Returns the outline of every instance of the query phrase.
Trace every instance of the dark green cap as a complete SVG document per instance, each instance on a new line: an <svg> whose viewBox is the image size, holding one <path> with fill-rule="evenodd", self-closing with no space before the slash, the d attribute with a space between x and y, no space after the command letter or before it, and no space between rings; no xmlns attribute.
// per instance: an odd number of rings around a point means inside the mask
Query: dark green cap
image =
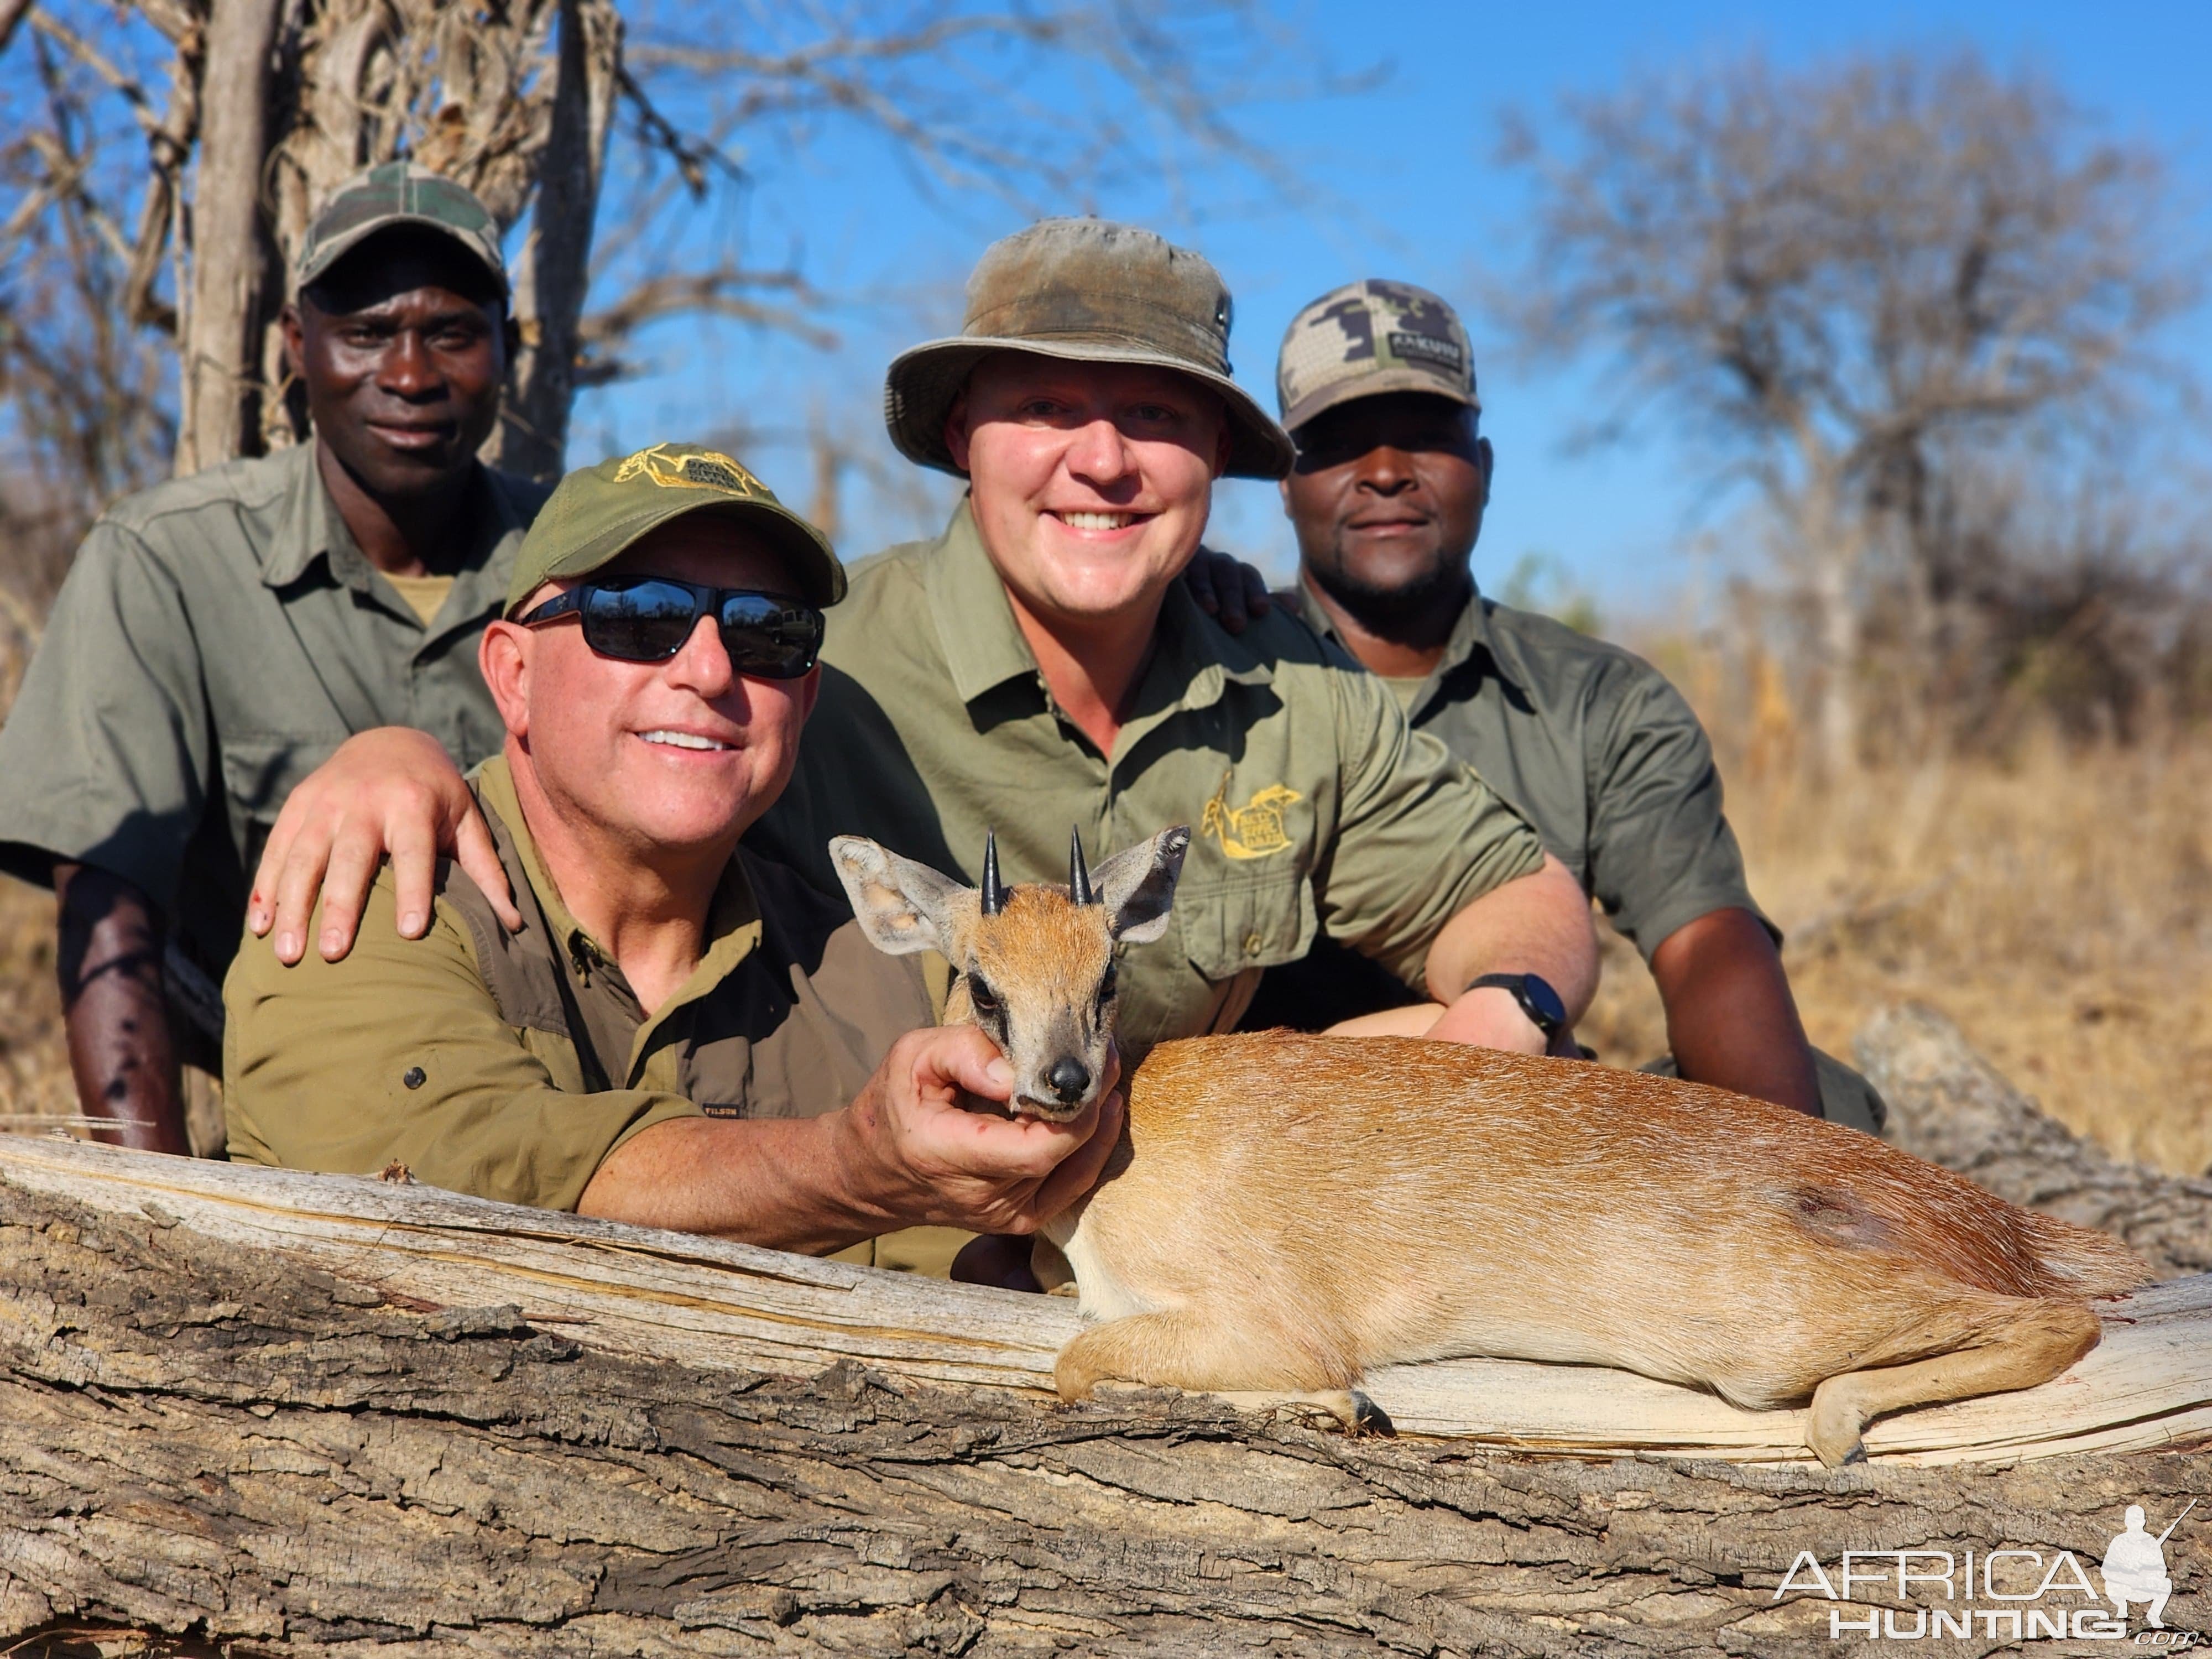
<svg viewBox="0 0 2212 1659"><path fill-rule="evenodd" d="M376 233L399 225L418 225L447 234L486 268L504 295L508 290L498 223L482 201L465 187L417 163L397 161L379 165L353 177L333 191L310 222L301 246L295 273L296 287L306 288L353 248Z"/></svg>
<svg viewBox="0 0 2212 1659"><path fill-rule="evenodd" d="M664 442L567 474L542 507L517 553L505 613L511 617L547 580L580 577L604 568L656 527L691 513L714 512L738 520L783 557L802 597L819 607L835 605L846 595L845 573L829 541L815 526L783 506L769 489L732 457L696 446Z"/></svg>
<svg viewBox="0 0 2212 1659"><path fill-rule="evenodd" d="M914 347L894 359L886 376L886 421L901 453L926 466L957 472L943 434L945 419L976 362L997 350L1014 350L1060 359L1149 366L1172 370L1202 384L1222 399L1232 434L1228 475L1276 478L1288 474L1295 453L1288 435L1233 379L1226 351L1233 310L1230 292L1211 262L1145 229L1092 218L1047 219L988 248L969 280L963 333Z"/></svg>

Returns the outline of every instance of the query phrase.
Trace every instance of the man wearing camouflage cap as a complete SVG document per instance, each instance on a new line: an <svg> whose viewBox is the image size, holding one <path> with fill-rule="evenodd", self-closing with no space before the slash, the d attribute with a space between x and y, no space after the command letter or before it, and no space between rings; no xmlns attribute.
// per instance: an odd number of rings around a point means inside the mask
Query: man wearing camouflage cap
<svg viewBox="0 0 2212 1659"><path fill-rule="evenodd" d="M509 927L471 877L447 867L427 933L401 938L395 876L377 878L362 937L348 957L285 967L267 950L242 950L227 982L226 1085L234 1158L314 1170L369 1173L400 1163L422 1181L490 1198L823 1253L914 1223L1018 1230L1086 1188L1119 1133L1117 1101L1063 1126L983 1118L959 1109L960 1091L1005 1100L1012 1075L979 1031L933 1029L931 994L914 961L876 951L842 904L737 843L787 779L816 691L823 609L842 598L846 577L827 542L728 455L662 443L569 475L546 504L518 555L503 614L483 632L480 666L504 724L504 744L471 781L524 925Z"/></svg>
<svg viewBox="0 0 2212 1659"><path fill-rule="evenodd" d="M1874 1129L1881 1108L1863 1079L1808 1048L1778 951L1778 935L1750 896L1707 738L1686 703L1656 670L1626 651L1481 595L1470 574L1495 458L1482 435L1472 351L1461 319L1439 296L1407 283L1370 279L1334 290L1300 311L1285 333L1277 368L1279 406L1300 453L1282 493L1300 544L1300 582L1290 601L1316 631L1346 647L1394 690L1416 729L1436 735L1513 802L1649 963L1666 1005L1674 1066L1684 1076ZM1405 988L1325 939L1302 962L1270 971L1247 1023L1316 1027L1411 1002ZM1410 1007L1395 1021L1431 1018Z"/></svg>
<svg viewBox="0 0 2212 1659"><path fill-rule="evenodd" d="M110 507L81 548L0 741L0 869L57 886L70 1056L86 1111L125 1121L112 1139L168 1152L188 1150L182 1083L216 1066L221 1009L214 990L236 946L253 863L287 792L355 731L401 721L430 733L459 760L479 759L498 742L498 716L477 674L475 643L504 592L512 556L544 491L482 466L476 452L495 427L511 342L497 224L471 192L422 168L395 161L358 176L333 193L307 230L283 328L314 429L312 442L165 483ZM205 1152L222 1146L219 1108L198 1085L191 1135Z"/></svg>

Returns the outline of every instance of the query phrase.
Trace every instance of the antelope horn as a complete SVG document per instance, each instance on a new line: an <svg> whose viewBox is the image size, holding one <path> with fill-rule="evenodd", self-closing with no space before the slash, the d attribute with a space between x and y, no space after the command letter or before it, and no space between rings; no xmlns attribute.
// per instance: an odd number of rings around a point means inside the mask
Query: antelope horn
<svg viewBox="0 0 2212 1659"><path fill-rule="evenodd" d="M1006 895L1000 880L994 831L987 828L987 846L981 892L981 911L983 915L997 915L1003 910Z"/></svg>
<svg viewBox="0 0 2212 1659"><path fill-rule="evenodd" d="M1079 828L1072 825L1070 865L1070 894L1073 902L1079 905L1088 905L1097 902L1094 897L1079 836Z"/></svg>

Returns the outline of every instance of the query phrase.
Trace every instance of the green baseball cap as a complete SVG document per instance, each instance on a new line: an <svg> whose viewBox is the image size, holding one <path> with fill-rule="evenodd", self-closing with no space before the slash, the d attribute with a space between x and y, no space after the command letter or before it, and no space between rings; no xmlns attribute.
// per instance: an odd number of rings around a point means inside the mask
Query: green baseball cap
<svg viewBox="0 0 2212 1659"><path fill-rule="evenodd" d="M895 446L912 461L957 474L944 434L945 421L977 362L998 350L1013 350L1061 359L1150 366L1170 369L1199 381L1222 398L1232 431L1230 475L1274 478L1288 473L1295 452L1287 435L1233 380L1226 349L1233 309L1231 295L1216 269L1202 257L1140 228L1092 218L1047 219L988 248L969 278L962 333L913 347L892 361L886 380L886 421Z"/></svg>
<svg viewBox="0 0 2212 1659"><path fill-rule="evenodd" d="M417 225L447 235L483 265L505 296L509 290L497 222L481 200L467 188L417 163L397 160L368 169L336 187L307 228L295 270L295 287L306 288L368 237L398 225Z"/></svg>
<svg viewBox="0 0 2212 1659"><path fill-rule="evenodd" d="M1479 410L1474 361L1468 333L1454 309L1437 295L1407 283L1368 278L1333 290L1299 311L1286 331L1279 356L1277 379L1279 406L1285 426L1295 429L1328 409L1355 398L1392 392L1419 392L1444 397Z"/></svg>
<svg viewBox="0 0 2212 1659"><path fill-rule="evenodd" d="M583 576L607 566L653 529L691 513L713 512L739 520L783 557L804 598L818 607L836 605L847 592L844 570L827 538L815 526L787 508L741 464L726 454L697 446L664 442L567 474L537 516L517 553L505 614L512 618L530 596L549 580Z"/></svg>

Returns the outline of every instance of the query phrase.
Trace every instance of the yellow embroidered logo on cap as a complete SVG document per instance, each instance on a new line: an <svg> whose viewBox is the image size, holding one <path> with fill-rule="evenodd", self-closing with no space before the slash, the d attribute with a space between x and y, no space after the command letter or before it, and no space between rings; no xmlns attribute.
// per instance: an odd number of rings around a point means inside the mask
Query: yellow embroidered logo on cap
<svg viewBox="0 0 2212 1659"><path fill-rule="evenodd" d="M1227 804L1228 774L1224 774L1221 785L1204 807L1200 821L1200 834L1214 836L1229 858L1238 860L1262 859L1289 849L1293 844L1284 826L1283 810L1304 797L1279 783L1258 790L1243 807L1231 808Z"/></svg>
<svg viewBox="0 0 2212 1659"><path fill-rule="evenodd" d="M641 475L659 487L713 489L748 497L767 495L766 488L738 461L722 453L703 451L680 456L668 453L669 446L663 442L633 453L620 465L612 481L619 485Z"/></svg>

